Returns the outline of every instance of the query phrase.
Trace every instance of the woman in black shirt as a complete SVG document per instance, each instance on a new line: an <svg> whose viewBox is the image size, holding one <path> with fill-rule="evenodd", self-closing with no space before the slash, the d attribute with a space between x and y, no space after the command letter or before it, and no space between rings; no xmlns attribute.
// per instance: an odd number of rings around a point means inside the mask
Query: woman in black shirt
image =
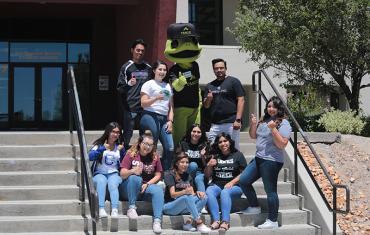
<svg viewBox="0 0 370 235"><path fill-rule="evenodd" d="M232 199L239 198L242 194L242 190L238 185L240 174L243 171L247 164L244 155L235 148L235 144L230 135L223 132L217 135L214 143L212 146L212 150L215 154L209 161L205 170L205 176L207 180L212 180L211 185L206 189L206 194L208 198L207 205L209 213L210 212L213 222L210 229L217 229L228 230L230 226L230 213L232 205ZM221 209L222 219L220 224L219 206ZM220 207L217 200L218 196L220 199Z"/></svg>

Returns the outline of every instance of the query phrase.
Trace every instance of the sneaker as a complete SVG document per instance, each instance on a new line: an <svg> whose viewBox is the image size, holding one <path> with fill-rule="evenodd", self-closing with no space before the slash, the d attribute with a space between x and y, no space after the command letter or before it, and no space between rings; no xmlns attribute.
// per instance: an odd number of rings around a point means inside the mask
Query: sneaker
<svg viewBox="0 0 370 235"><path fill-rule="evenodd" d="M208 214L208 212L206 208L204 206L203 209L201 211L202 214Z"/></svg>
<svg viewBox="0 0 370 235"><path fill-rule="evenodd" d="M212 230L203 223L202 223L198 225L197 226L197 231L201 233L210 233L211 231Z"/></svg>
<svg viewBox="0 0 370 235"><path fill-rule="evenodd" d="M244 210L240 212L247 215L260 214L261 212L261 207L249 207Z"/></svg>
<svg viewBox="0 0 370 235"><path fill-rule="evenodd" d="M105 210L104 208L99 208L99 216L100 218L104 218L108 216L108 215Z"/></svg>
<svg viewBox="0 0 370 235"><path fill-rule="evenodd" d="M117 208L113 208L111 212L111 217L113 218L117 218L118 216L118 209Z"/></svg>
<svg viewBox="0 0 370 235"><path fill-rule="evenodd" d="M138 215L135 208L129 208L127 211L127 217L130 219L137 219L138 217Z"/></svg>
<svg viewBox="0 0 370 235"><path fill-rule="evenodd" d="M261 229L274 229L278 228L278 224L277 220L276 222L274 222L268 219L266 219L265 223L264 223L260 225L258 225L258 228Z"/></svg>
<svg viewBox="0 0 370 235"><path fill-rule="evenodd" d="M197 230L191 223L187 223L183 224L183 230L185 231L189 231L193 232Z"/></svg>
<svg viewBox="0 0 370 235"><path fill-rule="evenodd" d="M157 234L161 233L162 231L161 225L161 221L158 219L154 219L153 226L153 232Z"/></svg>

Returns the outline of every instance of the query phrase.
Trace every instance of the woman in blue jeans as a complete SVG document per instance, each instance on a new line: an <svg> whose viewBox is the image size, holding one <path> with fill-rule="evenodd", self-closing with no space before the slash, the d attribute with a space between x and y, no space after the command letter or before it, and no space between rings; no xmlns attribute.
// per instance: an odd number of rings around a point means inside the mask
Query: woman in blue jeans
<svg viewBox="0 0 370 235"><path fill-rule="evenodd" d="M279 204L279 200L277 192L277 183L278 175L284 163L284 149L288 143L291 132L291 127L289 123L285 118L285 113L283 103L278 97L274 96L266 103L263 117L258 123L253 113L250 118L250 126L249 133L251 138L256 139L256 152L255 157L243 172L240 177L240 184L249 202L249 207L242 213L249 214L261 213L261 209L258 205L256 193L252 185L256 180L262 177L262 179L267 196L267 201L269 213L268 217L264 223L257 227L261 229L271 229L278 228L278 221L277 223Z"/></svg>
<svg viewBox="0 0 370 235"><path fill-rule="evenodd" d="M94 162L92 167L93 181L97 189L99 208L99 217L107 217L107 214L105 210L106 187L108 184L108 188L110 195L112 209L111 214L112 217L117 217L118 213L119 195L118 188L122 180L119 174L120 161L125 154L125 150L120 142L121 129L118 123L112 122L105 127L105 130L102 136L93 142L93 146L89 153L89 160Z"/></svg>
<svg viewBox="0 0 370 235"><path fill-rule="evenodd" d="M125 200L128 200L128 207L127 216L131 219L137 219L138 215L136 211L136 201L141 198L145 200L151 200L153 209L153 229L154 233L161 233L161 223L162 211L164 200L163 188L156 183L161 179L162 169L161 161L159 157L156 153L154 147L154 141L150 131L146 131L143 135L139 137L137 143L132 146L128 151L121 163L121 169L120 174L124 180L120 187L121 194Z"/></svg>
<svg viewBox="0 0 370 235"><path fill-rule="evenodd" d="M166 193L165 194L166 202L163 208L163 213L169 215L175 215L188 214L190 213L191 217L186 222L183 226L184 231L198 231L202 233L209 233L210 229L205 225L200 217L200 212L202 208L206 205L207 199L205 195L201 196L197 196L194 189L192 177L187 173L189 162L188 156L183 152L178 152L173 163L173 168L165 174ZM197 226L193 228L193 222Z"/></svg>
<svg viewBox="0 0 370 235"><path fill-rule="evenodd" d="M174 146L172 135L173 109L173 94L171 86L162 80L167 76L167 64L159 60L153 64L153 79L150 80L144 83L141 89L141 105L144 109L142 117L140 121L140 133L142 133L146 130L150 130L154 137L155 145L160 140L163 146L162 163L164 170L168 170L171 165Z"/></svg>
<svg viewBox="0 0 370 235"><path fill-rule="evenodd" d="M213 223L211 225L211 229L229 230L230 224L230 214L232 206L232 200L236 198L240 198L242 194L242 191L238 184L240 173L243 171L247 164L243 154L235 148L235 144L230 135L223 132L216 136L214 144L212 146L212 152L216 154L209 161L205 170L205 178L212 181L206 190L206 194L208 198L207 206L212 218ZM222 217L220 221L219 208L221 207ZM219 205L217 200L218 196L220 198L220 207Z"/></svg>
<svg viewBox="0 0 370 235"><path fill-rule="evenodd" d="M184 152L189 158L189 164L187 172L191 175L194 180L197 192L196 192L198 196L204 196L205 192L204 170L208 156L208 146L209 146L207 138L206 133L200 126L199 124L193 124L187 131L185 135L179 145L178 149Z"/></svg>

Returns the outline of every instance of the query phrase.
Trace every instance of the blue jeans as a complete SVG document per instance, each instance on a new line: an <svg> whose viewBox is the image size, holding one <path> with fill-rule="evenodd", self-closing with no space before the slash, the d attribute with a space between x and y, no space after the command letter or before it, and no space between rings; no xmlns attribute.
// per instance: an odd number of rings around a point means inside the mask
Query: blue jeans
<svg viewBox="0 0 370 235"><path fill-rule="evenodd" d="M106 174L98 174L93 177L93 181L97 190L98 198L99 208L105 208L106 189L107 184L110 195L111 205L112 208L117 208L118 210L119 199L119 195L118 188L122 181L122 178L115 172L116 173Z"/></svg>
<svg viewBox="0 0 370 235"><path fill-rule="evenodd" d="M196 162L190 162L188 168L187 172L191 175L194 180L196 187L197 191L205 192L204 174L200 171Z"/></svg>
<svg viewBox="0 0 370 235"><path fill-rule="evenodd" d="M144 111L142 117L140 121L140 134L143 134L147 130L151 131L154 138L155 143L157 143L159 139L163 147L163 152L161 160L164 171L170 169L172 162L172 157L174 149L174 145L172 135L171 133L167 133L166 129L167 125L167 117L153 112Z"/></svg>
<svg viewBox="0 0 370 235"><path fill-rule="evenodd" d="M235 185L231 188L230 189L224 188L222 189L218 186L214 184L210 186L206 189L206 194L208 198L207 206L210 213L213 221L218 221L220 220L219 209L219 205L217 199L219 196L220 198L220 202L222 218L222 221L229 222L230 222L230 215L232 204L232 200L238 198L240 198L242 194L242 191L240 187Z"/></svg>
<svg viewBox="0 0 370 235"><path fill-rule="evenodd" d="M164 203L164 197L163 188L156 184L152 184L147 187L143 194L140 194L141 190L142 182L142 177L135 175L130 175L127 179L122 182L120 189L121 195L123 196L124 200L128 200L129 208L136 208L136 201L142 199L140 200L150 201L152 202L153 214L154 219L161 219L162 215L162 210Z"/></svg>
<svg viewBox="0 0 370 235"><path fill-rule="evenodd" d="M257 157L251 161L241 174L239 183L244 193L247 197L250 206L254 207L258 206L257 196L252 184L261 177L264 185L264 189L267 195L267 201L269 212L268 218L272 221L277 221L278 216L279 204L279 200L277 192L277 185L278 175L283 165L283 163L262 159Z"/></svg>
<svg viewBox="0 0 370 235"><path fill-rule="evenodd" d="M129 149L129 144L131 139L133 135L133 131L135 126L135 124L139 122L141 116L141 112L131 112L125 109L123 111L123 126L122 124L123 132L123 138L125 149Z"/></svg>
<svg viewBox="0 0 370 235"><path fill-rule="evenodd" d="M166 203L165 204L163 208L163 213L169 215L174 215L189 214L189 212L194 220L198 220L200 216L200 212L207 202L207 196L202 199L201 199L194 195L184 195L177 198L173 201Z"/></svg>

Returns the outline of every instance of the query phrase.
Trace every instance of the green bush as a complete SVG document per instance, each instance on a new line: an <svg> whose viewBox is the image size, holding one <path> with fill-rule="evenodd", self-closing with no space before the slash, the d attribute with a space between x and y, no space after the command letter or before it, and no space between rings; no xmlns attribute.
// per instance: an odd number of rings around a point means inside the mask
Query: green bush
<svg viewBox="0 0 370 235"><path fill-rule="evenodd" d="M327 132L339 132L343 134L355 134L359 135L364 127L366 123L362 120L360 116L356 115L355 111L346 111L332 110L328 112L322 115L322 116L318 121L319 124L322 125Z"/></svg>
<svg viewBox="0 0 370 235"><path fill-rule="evenodd" d="M365 123L363 130L362 128L361 136L370 137L370 117L365 118L363 119Z"/></svg>

